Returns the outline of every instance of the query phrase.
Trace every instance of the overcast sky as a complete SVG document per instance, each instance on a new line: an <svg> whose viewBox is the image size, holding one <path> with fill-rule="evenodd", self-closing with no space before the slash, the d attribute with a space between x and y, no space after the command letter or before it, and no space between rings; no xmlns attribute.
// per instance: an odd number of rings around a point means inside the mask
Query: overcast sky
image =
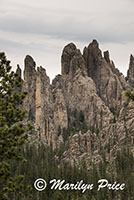
<svg viewBox="0 0 134 200"><path fill-rule="evenodd" d="M46 68L47 74L53 79L61 70L60 60L63 47L68 43L73 42L83 51L83 48L89 44L93 39L97 39L100 45L101 51L109 50L111 58L115 63L115 64L125 75L128 67L130 54L134 54L134 0L61 0L0 0L0 51L4 51L15 67L19 63L22 69L24 59L27 54L31 55L39 66Z"/></svg>

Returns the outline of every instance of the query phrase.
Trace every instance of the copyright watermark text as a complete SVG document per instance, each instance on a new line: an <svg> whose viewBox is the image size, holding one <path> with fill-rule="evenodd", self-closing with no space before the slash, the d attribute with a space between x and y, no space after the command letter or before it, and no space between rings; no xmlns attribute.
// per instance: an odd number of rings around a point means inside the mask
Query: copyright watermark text
<svg viewBox="0 0 134 200"><path fill-rule="evenodd" d="M64 180L59 180L53 179L49 181L49 183L51 186L51 190L78 190L82 192L83 193L87 190L92 190L94 189L94 185L91 183L92 184L87 184L82 180L78 182L77 181L74 185L74 183L66 183L66 181ZM98 183L97 191L99 191L104 188L107 188L109 190L121 191L125 189L125 184L123 183L119 183L115 182L113 183L109 183L108 180L104 179L99 179L97 185ZM42 191L46 189L47 185L46 181L44 179L40 178L38 179L34 182L34 186L37 191Z"/></svg>
<svg viewBox="0 0 134 200"><path fill-rule="evenodd" d="M41 178L37 179L34 183L34 186L37 191L41 191L45 190L45 189L47 186L47 184L45 180Z"/></svg>

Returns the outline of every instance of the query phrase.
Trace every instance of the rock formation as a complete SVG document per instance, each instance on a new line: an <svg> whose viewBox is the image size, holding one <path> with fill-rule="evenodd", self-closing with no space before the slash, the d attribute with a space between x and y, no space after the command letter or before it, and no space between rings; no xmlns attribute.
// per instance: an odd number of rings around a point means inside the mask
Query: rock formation
<svg viewBox="0 0 134 200"><path fill-rule="evenodd" d="M40 135L42 140L46 141L46 143L50 144L50 141L53 140L54 134L53 136L54 131L53 118L53 100L51 88L50 81L49 77L46 75L46 71L44 68L40 67L38 67L36 73L36 86L35 84L36 90L36 96L35 101L36 109L35 118L35 122L39 128L40 130Z"/></svg>
<svg viewBox="0 0 134 200"><path fill-rule="evenodd" d="M114 108L121 105L122 101L122 93L124 89L126 86L124 83L121 83L120 78L121 74L117 74L117 70L116 70L113 62L111 61L110 60L109 53L108 51L104 52L104 56L103 58L100 48L99 50L99 45L97 41L95 40L93 40L93 41L89 46L84 48L83 55L86 62L86 66L88 74L88 76L92 78L94 81L96 85L97 91L97 93L109 108ZM124 80L125 82L125 77Z"/></svg>
<svg viewBox="0 0 134 200"><path fill-rule="evenodd" d="M81 133L81 131L78 133L69 138L69 147L67 151L65 151L63 155L65 160L70 160L73 162L71 163L76 163L78 164L82 159L86 159L94 153L98 148L98 139L96 134L91 132L89 129L86 133Z"/></svg>
<svg viewBox="0 0 134 200"><path fill-rule="evenodd" d="M62 74L63 76L68 75L69 75L71 79L72 78L74 77L76 72L78 71L76 70L82 70L80 71L84 74L87 74L86 71L85 61L79 49L77 49L75 45L72 43L68 44L63 50L62 57L61 56L62 70Z"/></svg>
<svg viewBox="0 0 134 200"><path fill-rule="evenodd" d="M64 47L63 52L61 59L62 71L62 75L66 75L69 74L70 68L70 64L71 60L75 54L77 49L76 50L76 46L72 43L68 44L68 45Z"/></svg>
<svg viewBox="0 0 134 200"><path fill-rule="evenodd" d="M25 100L24 105L25 109L28 111L28 119L33 120L31 121L35 121L36 104L35 102L36 96L36 72L35 68L36 64L31 56L27 55L24 61L25 68L24 71L24 91L25 89L28 93L28 94Z"/></svg>
<svg viewBox="0 0 134 200"><path fill-rule="evenodd" d="M28 112L27 118L34 123L38 131L38 136L40 140L49 145L52 143L53 147L55 148L57 144L63 143L64 139L64 133L69 133L66 137L70 146L64 153L64 158L74 160L77 162L83 158L92 156L94 160L97 151L99 156L100 149L104 149L110 157L107 158L110 159L114 158L115 149L119 148L119 144L123 145L126 141L126 136L134 142L133 104L125 104L123 93L128 88L134 87L134 58L131 54L129 68L127 77L127 81L121 72L115 67L114 63L110 59L109 51L105 51L103 56L97 41L93 40L88 47L84 47L83 56L78 48L72 43L71 43L64 47L61 59L61 75L57 75L50 85L50 80L46 73L46 70L42 67L36 67L36 63L31 56L26 56L24 63L25 65L24 73L23 90L27 90L28 94L23 105ZM20 76L22 72L18 66L17 72Z"/></svg>
<svg viewBox="0 0 134 200"><path fill-rule="evenodd" d="M134 58L132 54L130 57L130 59L129 68L127 74L127 79L129 83L129 84L133 89L134 87Z"/></svg>

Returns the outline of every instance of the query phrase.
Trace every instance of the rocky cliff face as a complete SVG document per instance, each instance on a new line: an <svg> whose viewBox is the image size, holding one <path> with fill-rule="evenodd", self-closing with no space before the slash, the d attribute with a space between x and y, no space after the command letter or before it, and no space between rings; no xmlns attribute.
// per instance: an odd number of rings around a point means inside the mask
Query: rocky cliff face
<svg viewBox="0 0 134 200"><path fill-rule="evenodd" d="M25 64L24 75L24 86L23 90L27 91L29 93L28 94L25 100L24 105L25 108L28 112L28 119L35 123L38 128L39 134L39 138L45 142L49 144L50 144L51 139L52 141L54 136L53 134L54 130L53 119L53 99L49 77L46 75L46 71L43 67L38 67L36 71L36 65L32 57L30 56L26 56L24 63Z"/></svg>
<svg viewBox="0 0 134 200"><path fill-rule="evenodd" d="M40 130L40 137L49 144L50 144L50 141L53 140L54 134L53 115L53 108L54 110L53 103L53 99L49 76L46 75L46 71L44 68L40 67L37 68L36 77L37 75L36 82L36 96L35 100L36 104L35 123L36 123Z"/></svg>
<svg viewBox="0 0 134 200"><path fill-rule="evenodd" d="M35 121L36 103L35 105L36 93L36 72L35 68L36 64L32 57L28 55L27 55L24 61L25 68L24 71L24 91L25 89L28 93L28 94L25 100L24 105L25 108L28 112L28 119L33 120L31 121Z"/></svg>
<svg viewBox="0 0 134 200"><path fill-rule="evenodd" d="M69 145L68 150L64 152L63 156L65 160L70 161L71 161L73 165L73 163L77 163L78 164L81 160L85 159L86 161L92 154L93 156L93 152L95 152L98 148L98 146L97 146L99 143L98 138L96 134L91 132L89 129L86 133L82 133L80 130L79 133L78 133L69 138Z"/></svg>
<svg viewBox="0 0 134 200"><path fill-rule="evenodd" d="M129 83L129 84L133 89L134 87L134 58L132 54L130 57L130 59L129 68L127 74L127 79Z"/></svg>
<svg viewBox="0 0 134 200"><path fill-rule="evenodd" d="M121 73L115 68L114 63L110 60L109 53L108 51L104 52L104 56L103 58L102 53L100 49L99 50L99 45L97 41L95 40L93 40L93 41L89 46L84 48L83 55L84 58L86 62L86 66L88 74L88 76L92 78L94 81L96 85L97 93L109 108L114 108L121 105L122 101L122 93L125 88L126 90L126 83L125 79Z"/></svg>
<svg viewBox="0 0 134 200"><path fill-rule="evenodd" d="M61 59L61 75L57 75L50 85L50 80L46 73L46 70L42 67L36 67L36 63L31 56L26 56L24 64L25 64L24 75L23 90L29 91L26 100L25 98L24 106L28 112L28 119L30 120L36 125L39 139L45 143L50 145L52 142L54 149L57 144L63 143L66 137L69 144L69 146L64 153L65 159L71 159L77 162L84 157L89 157L92 155L94 160L94 154L102 149L107 149L107 152L111 154L110 159L114 158L114 149L119 148L119 143L123 145L126 141L126 137L133 138L133 133L134 125L133 121L134 117L132 112L133 106L129 104L127 106L124 102L123 92L128 88L134 87L134 59L132 55L130 58L130 63L127 78L128 82L115 66L113 62L110 59L109 52L105 51L103 56L97 41L95 39L88 47L84 47L83 56L78 48L72 43L71 43L64 47ZM16 73L21 74L20 68L18 68Z"/></svg>
<svg viewBox="0 0 134 200"><path fill-rule="evenodd" d="M78 71L76 70L81 70L81 73L86 74L86 68L85 61L79 49L77 49L75 45L72 43L68 44L68 45L64 47L61 59L62 69L62 76L70 75L68 76L71 78L73 78L74 77L76 72Z"/></svg>

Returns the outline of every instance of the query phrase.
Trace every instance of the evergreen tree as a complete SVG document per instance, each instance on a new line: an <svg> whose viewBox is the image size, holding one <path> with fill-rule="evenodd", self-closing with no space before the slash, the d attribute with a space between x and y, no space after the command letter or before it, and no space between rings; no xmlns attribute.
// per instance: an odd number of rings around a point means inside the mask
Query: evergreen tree
<svg viewBox="0 0 134 200"><path fill-rule="evenodd" d="M20 150L22 145L25 141L27 137L26 131L27 133L31 128L31 126L27 124L25 126L24 123L25 111L21 109L23 101L26 95L26 93L24 92L20 92L19 88L21 87L22 81L18 74L12 71L11 72L11 68L10 61L6 59L5 53L0 53L0 199L3 200L13 199L16 200L21 196L24 194L20 191L23 187L22 180L23 182L23 176L19 175L15 177L12 172L11 167L11 160L14 159L18 159L22 161L25 159L21 156Z"/></svg>
<svg viewBox="0 0 134 200"><path fill-rule="evenodd" d="M125 91L125 95L127 98L127 100L131 100L134 101L134 90L127 89L129 90Z"/></svg>

